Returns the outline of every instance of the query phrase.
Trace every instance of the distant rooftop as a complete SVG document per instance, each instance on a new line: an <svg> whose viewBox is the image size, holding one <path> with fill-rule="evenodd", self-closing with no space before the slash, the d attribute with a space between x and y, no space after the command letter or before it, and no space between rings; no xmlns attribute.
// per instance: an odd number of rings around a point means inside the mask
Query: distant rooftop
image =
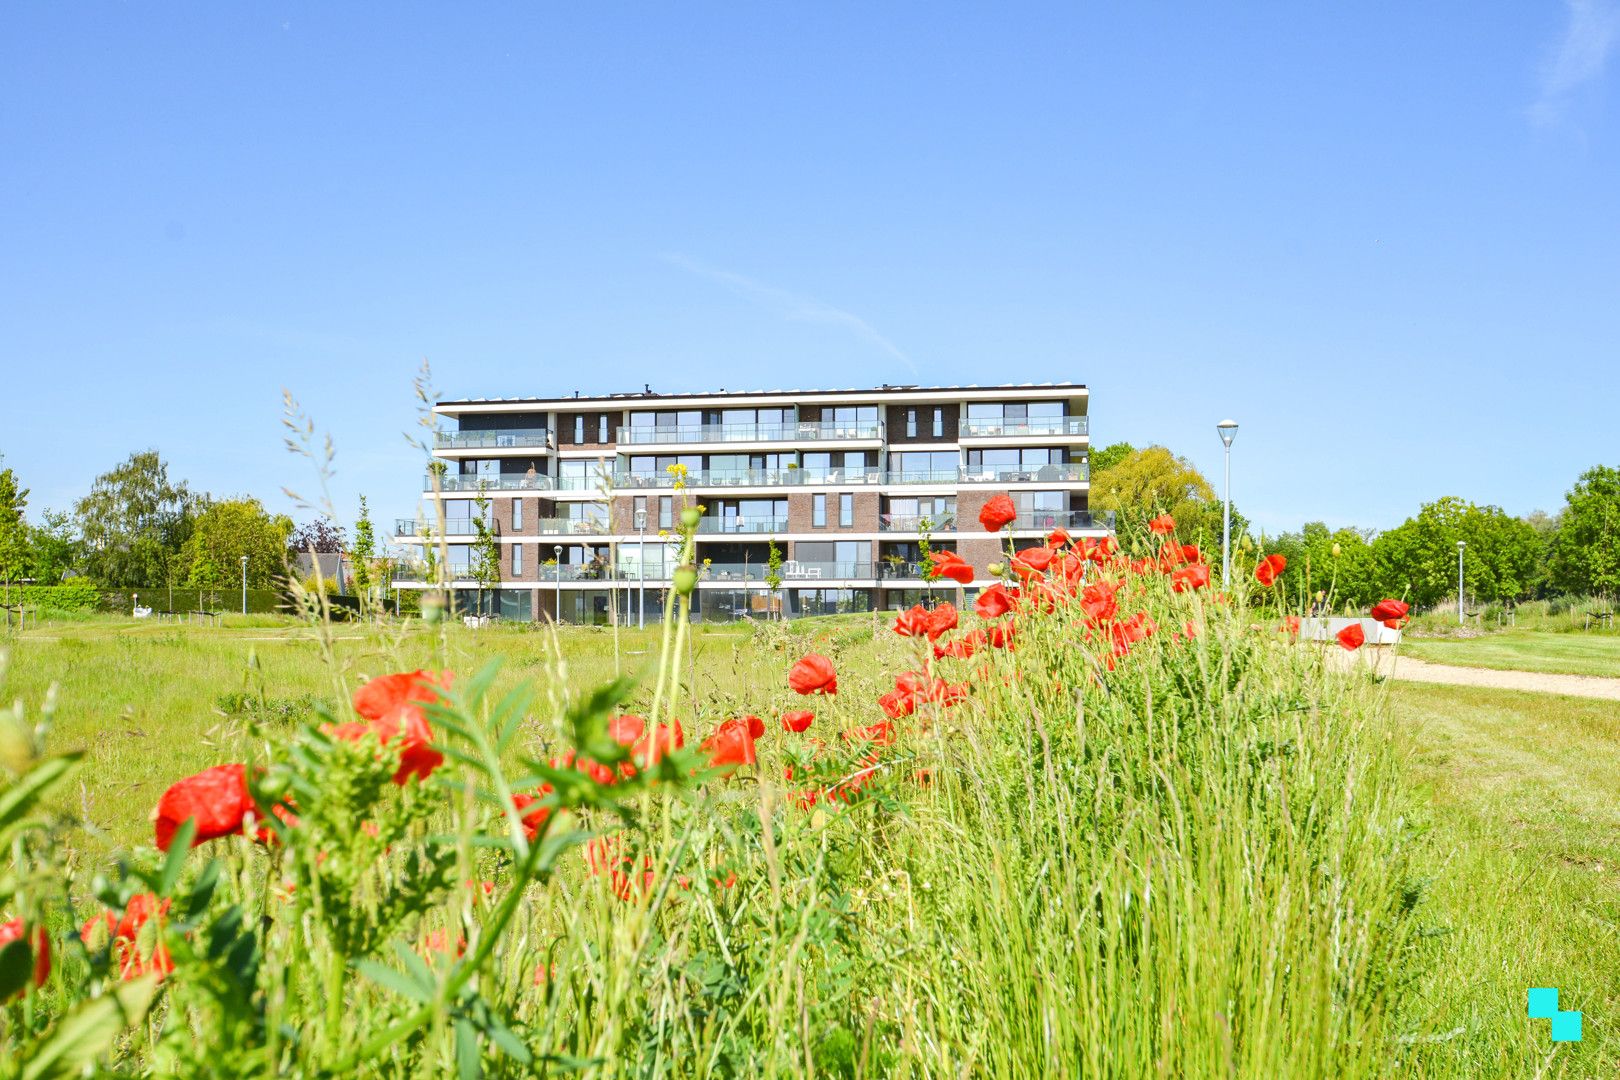
<svg viewBox="0 0 1620 1080"><path fill-rule="evenodd" d="M1086 391L1086 384L1069 382L1032 383L979 385L975 384L957 384L926 386L915 384L884 384L878 387L832 389L720 390L699 392L660 393L649 390L601 395L582 395L577 392L571 395L548 397L505 397L448 399L437 402L437 407L500 404L516 405L572 402L589 403L703 399L730 397L845 395L867 396L898 392L937 392L959 390L1006 392L1037 390L1065 390Z"/></svg>

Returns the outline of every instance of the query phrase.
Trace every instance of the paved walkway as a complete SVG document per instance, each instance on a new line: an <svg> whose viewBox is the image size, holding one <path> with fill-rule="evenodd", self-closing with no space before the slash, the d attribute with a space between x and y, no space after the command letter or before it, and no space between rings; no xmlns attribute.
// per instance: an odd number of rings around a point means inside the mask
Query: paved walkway
<svg viewBox="0 0 1620 1080"><path fill-rule="evenodd" d="M1372 668L1381 674L1396 680L1539 692L1620 701L1620 678L1565 674L1539 673L1446 665L1395 655L1384 649L1365 648L1352 654L1337 650L1337 662L1347 668L1354 665Z"/></svg>

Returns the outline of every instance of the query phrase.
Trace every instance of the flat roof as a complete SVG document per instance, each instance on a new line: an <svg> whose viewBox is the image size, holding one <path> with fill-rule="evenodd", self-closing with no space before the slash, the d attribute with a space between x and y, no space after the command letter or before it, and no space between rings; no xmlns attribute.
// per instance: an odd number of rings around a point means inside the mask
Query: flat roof
<svg viewBox="0 0 1620 1080"><path fill-rule="evenodd" d="M871 397L887 394L934 393L956 391L1003 392L1067 390L1087 392L1086 384L1067 382L1045 382L1010 384L968 384L925 386L917 384L885 384L879 387L834 389L731 390L665 393L647 391L594 395L578 395L559 397L503 397L448 399L437 401L435 408L481 405L507 405L511 406L548 404L631 403L729 398L830 396L843 395Z"/></svg>

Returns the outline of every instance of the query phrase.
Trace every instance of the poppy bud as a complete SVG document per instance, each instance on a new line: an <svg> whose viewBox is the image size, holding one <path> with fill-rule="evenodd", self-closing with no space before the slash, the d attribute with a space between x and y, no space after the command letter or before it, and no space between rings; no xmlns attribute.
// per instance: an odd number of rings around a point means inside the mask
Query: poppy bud
<svg viewBox="0 0 1620 1080"><path fill-rule="evenodd" d="M682 565L675 570L673 576L673 588L678 595L689 596L692 592L697 581L697 571L692 565Z"/></svg>
<svg viewBox="0 0 1620 1080"><path fill-rule="evenodd" d="M681 513L681 521L684 528L693 529L697 528L702 517L702 513L700 509L694 506L690 506L683 509Z"/></svg>
<svg viewBox="0 0 1620 1080"><path fill-rule="evenodd" d="M1334 542L1331 547L1331 553L1334 558L1338 558L1342 554L1342 549L1340 543Z"/></svg>
<svg viewBox="0 0 1620 1080"><path fill-rule="evenodd" d="M1006 573L1007 568L1005 563L1001 562L997 562L988 565L986 569L991 576L1000 577Z"/></svg>

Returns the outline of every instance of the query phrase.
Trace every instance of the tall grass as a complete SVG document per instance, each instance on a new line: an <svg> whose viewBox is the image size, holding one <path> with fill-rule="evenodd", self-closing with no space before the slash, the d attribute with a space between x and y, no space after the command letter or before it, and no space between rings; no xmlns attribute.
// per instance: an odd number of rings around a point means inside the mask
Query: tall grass
<svg viewBox="0 0 1620 1080"><path fill-rule="evenodd" d="M4 1046L11 1066L39 1053L100 1001L123 1005L101 1039L80 1043L92 1061L175 1074L200 1068L243 1075L750 1075L1384 1077L1401 1064L1391 1018L1401 1001L1411 888L1392 751L1371 684L1329 673L1317 653L1252 620L1243 591L1223 602L1152 573L1125 574L1121 602L1163 628L1125 650L1061 591L1050 613L1029 602L1011 618L1015 646L934 661L927 641L860 626L773 625L701 641L702 669L679 622L642 645L662 661L636 686L580 677L579 640L552 638L536 672L484 668L487 640L444 627L402 633L312 625L301 649L325 667L293 688L250 672L248 698L303 701L308 717L242 707L228 748L264 773L253 785L261 807L292 793L298 820L269 845L238 836L164 858L138 849L99 882L62 872L68 823L44 823L19 853L37 884L14 895L16 914L54 926L59 944L51 981L10 1008ZM459 671L448 698L428 712L447 761L427 782L394 786L387 754L322 735L364 675L431 662ZM138 947L166 943L177 965L164 981L122 982L109 943L66 931L147 889L172 898L174 914ZM608 738L608 717L629 708L684 726L687 748L653 765ZM966 693L951 704L925 699L887 735L870 731L898 672L927 668ZM697 742L743 712L764 718L756 765L715 769ZM836 697L799 698L782 677L809 650L825 653L840 671ZM544 793L551 813L526 837L511 793ZM602 786L558 756L567 750L611 766L620 779ZM817 717L803 736L781 730L779 714L808 705ZM607 636L595 635L594 673L606 677ZM35 747L20 774L43 767Z"/></svg>

